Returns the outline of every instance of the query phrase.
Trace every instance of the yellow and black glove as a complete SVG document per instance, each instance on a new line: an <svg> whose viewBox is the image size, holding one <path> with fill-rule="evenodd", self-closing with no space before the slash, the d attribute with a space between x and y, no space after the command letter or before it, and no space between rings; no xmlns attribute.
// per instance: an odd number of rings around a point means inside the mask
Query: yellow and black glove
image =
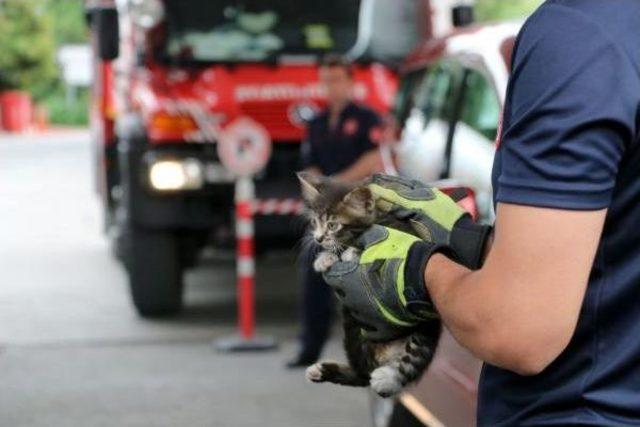
<svg viewBox="0 0 640 427"><path fill-rule="evenodd" d="M482 265L485 246L493 227L476 224L468 213L451 198L437 189L426 185L418 181L382 175L375 175L369 185L378 209L390 213L399 220L405 221L411 225L415 233L425 241L449 247L455 255L456 261L471 269L478 269Z"/></svg>
<svg viewBox="0 0 640 427"><path fill-rule="evenodd" d="M366 338L375 341L389 341L409 333L422 322L439 317L427 292L424 278L427 262L434 253L442 253L469 268L479 268L482 264L484 248L492 227L478 225L473 222L469 214L460 207L448 196L419 182L392 177L376 175L369 186L378 208L411 225L414 235L379 225L373 226L362 235L356 244L362 251L359 260L334 264L324 275L326 282L332 287L344 306L361 325Z"/></svg>
<svg viewBox="0 0 640 427"><path fill-rule="evenodd" d="M449 253L446 247L423 241L417 237L391 228L375 225L365 232L360 238L357 245L362 251L360 259L352 261L335 263L324 275L324 279L332 288L343 305L361 325L366 338L375 341L388 341L405 335L422 322L438 317L426 290L424 275L426 264L431 255L436 252Z"/></svg>

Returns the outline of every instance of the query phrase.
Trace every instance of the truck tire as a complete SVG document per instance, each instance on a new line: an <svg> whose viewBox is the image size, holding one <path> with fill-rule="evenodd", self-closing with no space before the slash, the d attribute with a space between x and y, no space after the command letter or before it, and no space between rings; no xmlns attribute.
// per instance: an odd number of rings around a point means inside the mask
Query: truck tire
<svg viewBox="0 0 640 427"><path fill-rule="evenodd" d="M132 301L139 314L144 317L157 317L166 316L178 313L182 307L183 285L183 271L177 236L167 231L154 231L138 229L132 229L126 239L128 248L126 259Z"/></svg>

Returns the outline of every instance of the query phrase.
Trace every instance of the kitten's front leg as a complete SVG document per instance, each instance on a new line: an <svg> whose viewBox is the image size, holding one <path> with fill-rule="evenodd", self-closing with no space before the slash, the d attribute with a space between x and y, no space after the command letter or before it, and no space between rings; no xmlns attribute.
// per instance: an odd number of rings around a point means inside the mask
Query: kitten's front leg
<svg viewBox="0 0 640 427"><path fill-rule="evenodd" d="M341 260L344 262L357 261L360 255L360 251L356 248L352 247L348 247L341 255Z"/></svg>
<svg viewBox="0 0 640 427"><path fill-rule="evenodd" d="M334 264L340 260L337 255L333 253L326 251L322 251L317 257L313 264L313 267L316 272L323 273L327 271Z"/></svg>

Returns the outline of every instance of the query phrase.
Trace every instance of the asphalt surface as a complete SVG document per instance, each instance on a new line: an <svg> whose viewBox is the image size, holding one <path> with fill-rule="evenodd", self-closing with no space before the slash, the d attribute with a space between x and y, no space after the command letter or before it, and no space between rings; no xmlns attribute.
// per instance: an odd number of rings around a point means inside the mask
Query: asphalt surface
<svg viewBox="0 0 640 427"><path fill-rule="evenodd" d="M111 256L109 246L100 229L100 211L92 191L91 152L88 133L74 131L19 138L0 136L0 426L202 426L233 427L266 426L280 427L325 426L369 426L367 393L359 390L308 384L301 371L290 372L283 369L283 361L294 352L297 285L292 254L275 254L261 260L258 265L258 310L259 332L275 336L281 344L279 351L259 354L221 354L213 351L212 340L234 333L235 313L233 261L219 257L206 259L201 267L188 273L186 281L186 308L183 314L171 320L149 321L137 317L129 303L125 272ZM337 336L326 353L329 358L343 358Z"/></svg>

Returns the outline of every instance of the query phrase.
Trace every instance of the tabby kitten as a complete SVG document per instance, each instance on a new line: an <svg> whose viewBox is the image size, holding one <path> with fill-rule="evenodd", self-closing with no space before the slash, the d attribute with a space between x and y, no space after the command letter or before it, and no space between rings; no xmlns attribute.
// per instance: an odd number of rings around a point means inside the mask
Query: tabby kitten
<svg viewBox="0 0 640 427"><path fill-rule="evenodd" d="M426 321L403 338L390 342L375 342L364 339L361 333L362 325L343 307L344 346L349 364L323 362L312 365L306 371L307 379L317 383L328 382L342 385L363 387L370 386L380 396L389 397L397 394L407 385L419 379L432 360L441 332L441 323L437 319ZM314 270L324 272L339 260L350 261L357 259L359 251L352 246L355 240L374 223L414 233L410 226L377 209L372 195L366 184L351 185L301 172L298 176L302 187L302 194L310 212L311 232L314 239L323 249L314 262Z"/></svg>

